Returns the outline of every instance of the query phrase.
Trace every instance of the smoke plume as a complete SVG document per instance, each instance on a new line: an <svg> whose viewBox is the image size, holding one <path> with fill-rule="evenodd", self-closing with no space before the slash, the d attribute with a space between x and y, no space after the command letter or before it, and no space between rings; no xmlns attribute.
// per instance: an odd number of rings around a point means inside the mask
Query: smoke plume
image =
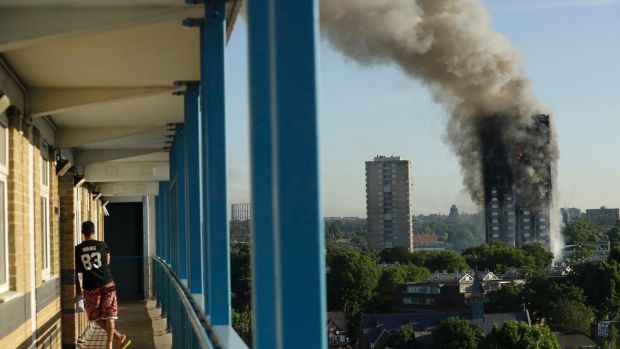
<svg viewBox="0 0 620 349"><path fill-rule="evenodd" d="M488 13L480 0L320 0L320 10L322 33L332 45L352 59L365 65L396 64L407 74L422 81L432 92L435 99L444 106L451 115L447 128L446 139L460 160L464 184L474 201L482 206L484 202L484 192L482 184L480 126L486 118L498 118L501 139L508 154L527 154L527 162L522 162L519 156L509 156L508 161L512 171L517 194L535 201L553 197L548 184L550 170L555 184L558 153L552 129L551 140L541 132L530 132L535 128L534 115L550 114L534 95L524 71L520 53L506 38L491 28Z"/></svg>

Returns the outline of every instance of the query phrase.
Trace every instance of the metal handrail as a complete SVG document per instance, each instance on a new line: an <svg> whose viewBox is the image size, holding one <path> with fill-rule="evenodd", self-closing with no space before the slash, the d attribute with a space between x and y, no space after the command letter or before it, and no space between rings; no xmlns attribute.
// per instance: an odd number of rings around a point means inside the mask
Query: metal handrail
<svg viewBox="0 0 620 349"><path fill-rule="evenodd" d="M170 283L174 290L180 301L188 321L193 330L195 343L201 348L213 348L213 345L210 340L205 329L202 324L200 319L196 313L185 291L181 285L179 279L166 263L160 257L153 256L152 258L161 268L166 277L171 281ZM159 300L160 294L156 294ZM173 341L175 335L173 330ZM181 335L178 332L177 335ZM161 290L156 290L157 292Z"/></svg>

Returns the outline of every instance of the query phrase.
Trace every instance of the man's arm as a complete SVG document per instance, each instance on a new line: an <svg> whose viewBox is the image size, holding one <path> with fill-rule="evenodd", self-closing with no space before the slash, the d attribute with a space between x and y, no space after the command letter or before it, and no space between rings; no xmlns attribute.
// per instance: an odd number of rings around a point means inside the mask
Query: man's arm
<svg viewBox="0 0 620 349"><path fill-rule="evenodd" d="M106 265L109 266L110 264L111 256L109 252L108 251L106 258Z"/></svg>
<svg viewBox="0 0 620 349"><path fill-rule="evenodd" d="M81 296L83 293L80 280L79 277L77 269L76 268L75 278L76 294L77 296Z"/></svg>
<svg viewBox="0 0 620 349"><path fill-rule="evenodd" d="M75 253L74 265L75 271L75 277L74 275L75 280L76 294L78 296L82 295L82 288L78 273L79 273L80 269L80 263L78 255L78 250L76 246Z"/></svg>

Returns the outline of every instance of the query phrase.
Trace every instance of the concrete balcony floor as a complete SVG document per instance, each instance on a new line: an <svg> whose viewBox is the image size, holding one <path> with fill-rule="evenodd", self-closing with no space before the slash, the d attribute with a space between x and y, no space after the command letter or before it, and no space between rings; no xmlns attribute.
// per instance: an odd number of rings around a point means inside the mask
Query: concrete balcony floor
<svg viewBox="0 0 620 349"><path fill-rule="evenodd" d="M119 302L119 318L116 323L117 329L122 333L126 334L132 341L130 348L149 349L170 349L172 346L172 337L170 332L166 330L166 318L161 317L161 310L155 307L155 300L143 301ZM89 332L86 337L86 343L80 344L78 348L89 349L105 349L106 334L96 323L91 323Z"/></svg>

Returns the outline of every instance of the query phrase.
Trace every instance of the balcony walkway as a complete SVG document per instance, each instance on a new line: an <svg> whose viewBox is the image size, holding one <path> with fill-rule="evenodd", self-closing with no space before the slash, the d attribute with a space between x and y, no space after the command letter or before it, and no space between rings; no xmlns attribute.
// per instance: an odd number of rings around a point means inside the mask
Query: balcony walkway
<svg viewBox="0 0 620 349"><path fill-rule="evenodd" d="M117 328L123 333L133 340L130 348L149 349L170 349L172 346L172 337L169 331L166 330L166 319L161 317L161 310L155 307L155 300L146 302L144 301L136 301L127 303L119 302L119 319L117 322ZM103 330L93 323L91 323L92 329L87 337L87 342L78 347L84 349L105 349L106 334Z"/></svg>

